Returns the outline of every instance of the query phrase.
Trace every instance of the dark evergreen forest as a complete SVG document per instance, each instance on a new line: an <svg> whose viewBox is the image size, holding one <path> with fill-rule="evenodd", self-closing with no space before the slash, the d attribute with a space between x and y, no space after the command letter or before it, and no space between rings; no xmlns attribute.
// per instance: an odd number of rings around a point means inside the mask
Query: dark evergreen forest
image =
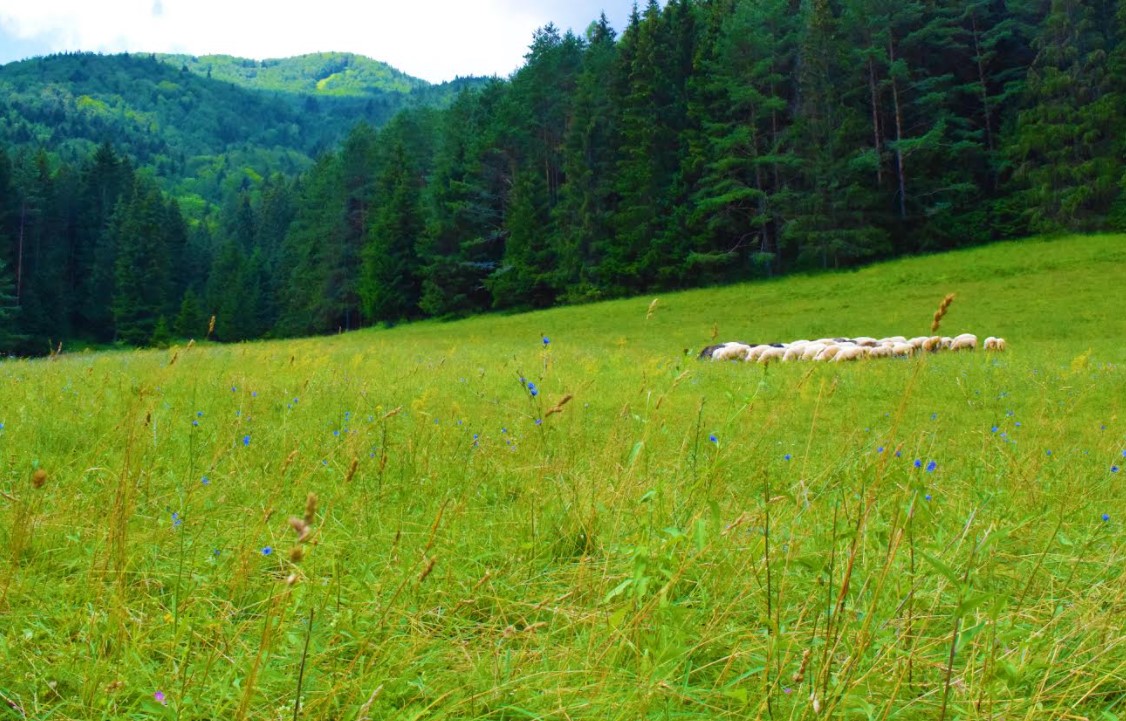
<svg viewBox="0 0 1126 721"><path fill-rule="evenodd" d="M177 337L204 337L214 315L213 339L224 341L337 332L378 323L547 306L743 280L803 270L846 267L904 254L938 251L1029 234L1126 228L1126 3L1109 0L675 0L640 7L620 35L601 18L581 38L548 26L536 32L523 65L512 77L462 91L447 108L407 107L381 126L357 122L344 141L301 172L278 172L224 188L213 207L186 212L173 190L159 186L146 160L112 142L69 161L43 147L0 147L0 347L24 353L46 352L49 342L158 344Z"/></svg>

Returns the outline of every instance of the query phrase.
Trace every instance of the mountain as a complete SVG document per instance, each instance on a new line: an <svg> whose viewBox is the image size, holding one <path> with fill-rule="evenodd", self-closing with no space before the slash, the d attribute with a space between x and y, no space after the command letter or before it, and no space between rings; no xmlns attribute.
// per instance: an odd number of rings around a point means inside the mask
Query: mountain
<svg viewBox="0 0 1126 721"><path fill-rule="evenodd" d="M309 166L315 156L336 146L350 128L363 121L379 127L405 107L446 107L462 88L480 85L481 79L468 78L437 85L406 75L383 63L352 54L322 53L278 60L259 61L230 57L139 54L108 55L77 53L43 57L0 65L0 147L42 149L71 164L91 156L98 145L108 141L139 165L151 167L164 188L178 197L189 213L220 201L226 189L279 171L290 175Z"/></svg>

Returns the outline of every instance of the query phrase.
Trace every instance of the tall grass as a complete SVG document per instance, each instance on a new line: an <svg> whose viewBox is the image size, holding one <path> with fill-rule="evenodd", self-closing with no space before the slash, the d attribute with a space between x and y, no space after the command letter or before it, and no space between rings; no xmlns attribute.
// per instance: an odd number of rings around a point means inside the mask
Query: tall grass
<svg viewBox="0 0 1126 721"><path fill-rule="evenodd" d="M1126 456L1123 237L1107 236L1003 245L838 274L444 324L434 323L322 339L158 351L60 355L56 360L0 363L0 718L508 719L1119 718L1126 715L1126 561L1122 532ZM940 355L843 365L700 363L691 354L712 339L781 340L843 334L926 334L938 299L957 293L942 320L942 332L1005 336L1009 352Z"/></svg>

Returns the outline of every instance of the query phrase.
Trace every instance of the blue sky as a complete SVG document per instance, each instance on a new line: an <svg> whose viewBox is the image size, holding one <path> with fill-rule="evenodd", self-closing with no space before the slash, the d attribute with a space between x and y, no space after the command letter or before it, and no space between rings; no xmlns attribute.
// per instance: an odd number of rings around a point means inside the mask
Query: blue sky
<svg viewBox="0 0 1126 721"><path fill-rule="evenodd" d="M520 66L535 29L551 22L564 29L571 28L580 34L603 10L619 33L627 21L634 0L406 0L67 0L0 0L0 63L61 51L130 52L180 52L198 55L219 53L261 59L324 51L354 52L384 61L409 74L437 83L461 75L507 75Z"/></svg>

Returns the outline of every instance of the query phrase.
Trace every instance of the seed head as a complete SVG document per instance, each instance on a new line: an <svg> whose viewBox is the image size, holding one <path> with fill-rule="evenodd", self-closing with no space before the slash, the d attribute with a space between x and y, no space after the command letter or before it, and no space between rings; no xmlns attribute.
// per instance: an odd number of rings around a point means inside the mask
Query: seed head
<svg viewBox="0 0 1126 721"><path fill-rule="evenodd" d="M44 469L40 468L41 469L36 469L32 475L32 486L37 489L42 488L48 478L48 474Z"/></svg>

